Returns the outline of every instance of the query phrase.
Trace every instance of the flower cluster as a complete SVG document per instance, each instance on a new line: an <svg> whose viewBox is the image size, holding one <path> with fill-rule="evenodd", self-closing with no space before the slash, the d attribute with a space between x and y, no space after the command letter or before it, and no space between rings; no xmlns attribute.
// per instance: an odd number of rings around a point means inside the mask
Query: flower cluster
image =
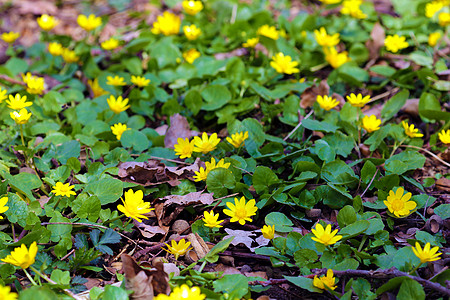
<svg viewBox="0 0 450 300"><path fill-rule="evenodd" d="M26 95L22 96L18 93L14 95L16 96L9 95L9 99L6 102L9 108L10 108L16 111L10 112L10 116L16 123L17 124L22 125L27 123L30 118L32 114L27 111L26 107L32 106L32 102L27 101L27 97Z"/></svg>

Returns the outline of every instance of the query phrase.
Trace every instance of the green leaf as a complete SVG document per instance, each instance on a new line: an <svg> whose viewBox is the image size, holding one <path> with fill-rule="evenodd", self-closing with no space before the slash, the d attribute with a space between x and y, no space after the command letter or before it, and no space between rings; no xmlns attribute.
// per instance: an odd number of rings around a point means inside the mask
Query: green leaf
<svg viewBox="0 0 450 300"><path fill-rule="evenodd" d="M372 67L369 70L375 73L379 74L386 77L389 77L395 74L396 70L396 69L389 66L380 65L376 65Z"/></svg>
<svg viewBox="0 0 450 300"><path fill-rule="evenodd" d="M347 185L356 182L358 178L356 176L354 172L347 164L340 160L336 160L325 164L322 169L321 176L325 181L332 183L336 185Z"/></svg>
<svg viewBox="0 0 450 300"><path fill-rule="evenodd" d="M400 175L408 171L422 168L426 160L424 156L416 151L404 151L398 154L397 154L386 160L385 165L386 171L392 174L396 174Z"/></svg>
<svg viewBox="0 0 450 300"><path fill-rule="evenodd" d="M69 271L64 271L57 269L52 271L51 276L50 278L57 283L63 285L69 285L70 283L71 278L70 273Z"/></svg>
<svg viewBox="0 0 450 300"><path fill-rule="evenodd" d="M230 299L240 299L248 293L248 281L247 277L241 274L232 274L230 275L225 275L221 278L213 282L214 291L217 293L227 293Z"/></svg>
<svg viewBox="0 0 450 300"><path fill-rule="evenodd" d="M159 68L161 69L169 65L177 65L177 58L181 58L181 53L177 46L173 44L172 37L164 37L155 43L152 43L151 47L150 56L156 58Z"/></svg>
<svg viewBox="0 0 450 300"><path fill-rule="evenodd" d="M81 147L79 142L75 140L71 140L71 141L66 142L61 145L56 147L56 159L62 164L66 164L68 159L72 157L78 158L80 155Z"/></svg>
<svg viewBox="0 0 450 300"><path fill-rule="evenodd" d="M419 102L419 114L420 116L425 122L432 123L436 122L436 119L440 120L446 118L442 118L438 115L447 113L441 111L441 106L439 101L434 95L434 94L424 92L421 96Z"/></svg>
<svg viewBox="0 0 450 300"><path fill-rule="evenodd" d="M19 300L39 299L40 300L56 300L61 299L60 297L47 286L30 286L32 287L23 290L20 294Z"/></svg>
<svg viewBox="0 0 450 300"><path fill-rule="evenodd" d="M325 140L321 139L316 141L314 147L310 147L311 153L312 153L317 155L321 160L326 162L330 162L335 160L336 154L335 152Z"/></svg>
<svg viewBox="0 0 450 300"><path fill-rule="evenodd" d="M313 250L309 249L303 249L296 251L294 254L294 259L298 267L301 268L308 265L310 263L317 261L318 257L317 253Z"/></svg>
<svg viewBox="0 0 450 300"><path fill-rule="evenodd" d="M340 230L338 234L343 236L342 241L349 239L358 235L362 233L368 229L370 225L369 221L363 220L359 220L347 226Z"/></svg>
<svg viewBox="0 0 450 300"><path fill-rule="evenodd" d="M370 160L366 161L361 170L361 181L367 184L372 180L373 176L375 176L376 168L376 167Z"/></svg>
<svg viewBox="0 0 450 300"><path fill-rule="evenodd" d="M278 182L279 182L279 180L277 176L270 168L263 166L258 166L255 171L252 178L253 184L253 186L258 194L261 194L268 193L270 186Z"/></svg>
<svg viewBox="0 0 450 300"><path fill-rule="evenodd" d="M308 118L309 119L303 119L302 122L302 126L310 130L316 131L335 132L339 127L323 121L324 122L322 122Z"/></svg>
<svg viewBox="0 0 450 300"><path fill-rule="evenodd" d="M9 207L7 211L3 213L7 218L10 223L17 223L21 226L24 227L28 224L26 224L26 220L28 213L28 206L19 196L15 194L9 193L7 197L8 197L8 201L6 205L7 206ZM26 173L21 173L17 175L24 174Z"/></svg>
<svg viewBox="0 0 450 300"><path fill-rule="evenodd" d="M408 277L404 276L402 277L398 277L390 279L387 283L384 284L376 290L376 294L379 295L380 295L388 291L390 291L396 289L401 285L404 280L408 279Z"/></svg>
<svg viewBox="0 0 450 300"><path fill-rule="evenodd" d="M403 280L398 293L397 295L397 299L400 300L411 300L409 299L424 300L425 298L425 293L421 285L416 281L410 278L406 278L408 279Z"/></svg>
<svg viewBox="0 0 450 300"><path fill-rule="evenodd" d="M348 205L346 205L340 210L337 216L337 220L340 228L344 228L346 226L354 223L357 219L355 210L352 206Z"/></svg>
<svg viewBox="0 0 450 300"><path fill-rule="evenodd" d="M434 213L439 216L443 220L450 218L450 204L444 204L440 205L434 209Z"/></svg>
<svg viewBox="0 0 450 300"><path fill-rule="evenodd" d="M409 92L407 89L403 89L386 102L381 112L381 118L386 121L390 119L396 115L397 113L404 105L409 96Z"/></svg>
<svg viewBox="0 0 450 300"><path fill-rule="evenodd" d="M206 181L208 192L214 193L214 197L222 197L227 195L229 189L233 189L236 183L235 178L230 170L222 168L216 168L209 172Z"/></svg>
<svg viewBox="0 0 450 300"><path fill-rule="evenodd" d="M197 115L199 111L200 111L203 104L203 101L200 93L196 90L190 90L186 95L184 101L185 104L187 108L191 110L191 112L195 115Z"/></svg>
<svg viewBox="0 0 450 300"><path fill-rule="evenodd" d="M409 59L410 59L420 66L424 66L430 68L428 69L432 69L433 62L433 58L422 51L415 51L409 55Z"/></svg>
<svg viewBox="0 0 450 300"><path fill-rule="evenodd" d="M109 176L109 178L105 178L95 181L89 182L85 188L91 195L96 196L100 199L102 205L113 203L121 197L123 193L123 184L121 180L116 179Z"/></svg>
<svg viewBox="0 0 450 300"><path fill-rule="evenodd" d="M280 232L291 232L292 230L292 226L294 225L290 219L284 214L279 212L273 212L268 214L265 218L265 223L270 226L275 225L275 231Z"/></svg>
<svg viewBox="0 0 450 300"><path fill-rule="evenodd" d="M23 172L13 176L9 175L10 174L5 175L5 178L7 178L9 182L9 184L13 189L18 191L22 193L28 198L32 201L36 199L35 198L32 193L31 190L36 189L41 187L42 183L42 182L38 176L34 174Z"/></svg>
<svg viewBox="0 0 450 300"><path fill-rule="evenodd" d="M337 69L339 76L344 80L349 83L357 86L361 86L362 82L364 82L368 81L369 77L369 75L367 71L357 66L356 66L349 63L343 65Z"/></svg>
<svg viewBox="0 0 450 300"><path fill-rule="evenodd" d="M121 139L122 146L128 148L132 148L137 151L141 152L149 148L150 144L149 140L145 134L139 131L132 129L128 130L127 130L122 134Z"/></svg>
<svg viewBox="0 0 450 300"><path fill-rule="evenodd" d="M202 106L202 110L212 111L221 108L231 100L232 96L229 90L224 86L220 85L216 85L209 85L204 89L202 90L201 95L206 102Z"/></svg>
<svg viewBox="0 0 450 300"><path fill-rule="evenodd" d="M142 69L142 60L137 57L130 57L132 58L124 59L122 62L122 64L131 74L136 75L142 75L143 70Z"/></svg>
<svg viewBox="0 0 450 300"><path fill-rule="evenodd" d="M25 73L28 69L28 65L26 61L23 59L22 59L15 57L10 57L12 58L8 59L4 65L11 73L14 77L15 76L21 73Z"/></svg>
<svg viewBox="0 0 450 300"><path fill-rule="evenodd" d="M217 262L219 258L218 254L223 252L227 249L234 238L234 236L231 237L225 240L223 240L218 243L208 252L204 258L204 260L208 261L210 263L215 263Z"/></svg>
<svg viewBox="0 0 450 300"><path fill-rule="evenodd" d="M107 285L105 288L103 295L102 300L127 300L129 299L127 291L119 287L114 286L110 285Z"/></svg>
<svg viewBox="0 0 450 300"><path fill-rule="evenodd" d="M305 289L311 292L315 293L321 293L324 291L318 288L313 285L313 279L299 276L298 277L290 276L282 276L290 282L303 289Z"/></svg>

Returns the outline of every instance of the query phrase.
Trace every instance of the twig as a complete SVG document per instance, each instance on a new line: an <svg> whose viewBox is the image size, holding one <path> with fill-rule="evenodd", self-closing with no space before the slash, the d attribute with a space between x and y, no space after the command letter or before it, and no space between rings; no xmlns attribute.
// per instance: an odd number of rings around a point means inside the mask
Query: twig
<svg viewBox="0 0 450 300"><path fill-rule="evenodd" d="M300 127L302 123L302 121L306 119L312 115L313 111L312 109L304 118L300 121L299 122L296 126L283 140L285 141Z"/></svg>
<svg viewBox="0 0 450 300"><path fill-rule="evenodd" d="M148 253L151 253L156 251L159 250L167 244L164 242L162 242L150 247L148 247L137 252L136 254L136 258L139 258L144 255ZM177 242L184 238L187 238L187 236L179 236L179 237L172 239Z"/></svg>
<svg viewBox="0 0 450 300"><path fill-rule="evenodd" d="M378 172L378 169L376 169L376 171L374 175L366 188L361 195L361 199L362 198L369 188L373 182Z"/></svg>
<svg viewBox="0 0 450 300"><path fill-rule="evenodd" d="M230 251L224 251L223 253L219 253L219 255L223 255L228 256L246 258L255 259L267 261L271 261L270 260L269 256L255 254L249 253L245 253Z"/></svg>
<svg viewBox="0 0 450 300"><path fill-rule="evenodd" d="M11 83L20 85L25 86L27 85L24 82L16 80L5 75L1 74L0 75L0 79L3 80L4 80Z"/></svg>
<svg viewBox="0 0 450 300"><path fill-rule="evenodd" d="M233 193L235 194L231 194L217 199L215 199L215 201L219 200L216 204L212 209L213 210L217 208L217 207L222 201L224 199L238 195L240 193Z"/></svg>
<svg viewBox="0 0 450 300"><path fill-rule="evenodd" d="M398 147L402 147L418 149L420 152L420 150L428 154L447 166L450 167L450 164L441 159L436 155L428 150L425 149L420 147L409 145L401 145Z"/></svg>
<svg viewBox="0 0 450 300"><path fill-rule="evenodd" d="M162 160L168 161L180 164L190 165L192 164L188 163L181 161L175 160L164 158L152 156L150 156L151 159Z"/></svg>
<svg viewBox="0 0 450 300"><path fill-rule="evenodd" d="M64 260L75 252L75 249L73 249L63 257L59 260L62 261Z"/></svg>
<svg viewBox="0 0 450 300"><path fill-rule="evenodd" d="M391 94L398 92L400 88L396 87L398 88L395 88L391 90L376 96L372 98L371 99L368 103L370 103L376 101L385 97Z"/></svg>

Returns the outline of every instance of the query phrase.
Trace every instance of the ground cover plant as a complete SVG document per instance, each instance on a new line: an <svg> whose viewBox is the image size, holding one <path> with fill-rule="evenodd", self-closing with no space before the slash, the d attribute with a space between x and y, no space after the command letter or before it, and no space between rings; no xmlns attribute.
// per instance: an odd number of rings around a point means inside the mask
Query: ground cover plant
<svg viewBox="0 0 450 300"><path fill-rule="evenodd" d="M300 299L304 298L329 299L446 299L450 294L449 246L450 188L450 85L449 56L450 0L401 0L241 1L225 0L197 1L21 1L2 1L0 12L0 146L0 299Z"/></svg>

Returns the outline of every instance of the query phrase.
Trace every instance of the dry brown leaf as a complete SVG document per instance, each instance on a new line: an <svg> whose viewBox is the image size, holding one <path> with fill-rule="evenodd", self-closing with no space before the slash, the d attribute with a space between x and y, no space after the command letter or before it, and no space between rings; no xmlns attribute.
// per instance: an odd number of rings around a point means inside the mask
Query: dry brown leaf
<svg viewBox="0 0 450 300"><path fill-rule="evenodd" d="M244 244L247 248L252 249L252 244L254 241L251 237L257 235L251 231L236 230L228 229L230 228L225 228L225 233L229 234L222 239L227 239L231 237L235 237L234 238L231 242L231 244L235 246L239 244Z"/></svg>
<svg viewBox="0 0 450 300"><path fill-rule="evenodd" d="M419 99L415 99L417 98L413 99L408 99L405 104L402 108L403 112L404 112L412 116L417 117L419 116Z"/></svg>
<svg viewBox="0 0 450 300"><path fill-rule="evenodd" d="M148 225L143 222L140 223L134 220L133 222L140 232L144 237L149 239L156 235L157 234L161 234L165 235L167 232L168 231L167 228L162 228L159 226L152 226Z"/></svg>
<svg viewBox="0 0 450 300"><path fill-rule="evenodd" d="M450 179L448 179L444 177L442 177L436 181L436 188L439 190L445 191L446 192L450 192Z"/></svg>
<svg viewBox="0 0 450 300"><path fill-rule="evenodd" d="M227 266L221 263L218 264L218 265L214 267L214 271L219 272L223 272L222 276L223 275L228 275L237 274L241 274L241 272L236 268L229 266Z"/></svg>
<svg viewBox="0 0 450 300"><path fill-rule="evenodd" d="M268 278L267 273L262 271L258 271L254 272L244 272L244 275L247 277L259 277L263 278L267 280Z"/></svg>
<svg viewBox="0 0 450 300"><path fill-rule="evenodd" d="M369 58L371 59L375 59L379 57L379 51L384 45L385 35L385 31L383 27L381 26L379 22L378 22L374 24L374 25L370 35L371 39L366 42L366 47L369 51Z"/></svg>
<svg viewBox="0 0 450 300"><path fill-rule="evenodd" d="M326 80L327 79L325 79L320 82L318 86L312 86L306 89L305 90L301 95L300 107L304 109L308 107L312 107L315 102L318 95L328 95L329 93L329 86Z"/></svg>
<svg viewBox="0 0 450 300"><path fill-rule="evenodd" d="M164 143L166 148L173 148L176 143L177 145L177 138L190 138L199 134L197 131L191 131L189 124L186 118L177 113L170 117L170 125L167 131L165 136Z"/></svg>
<svg viewBox="0 0 450 300"><path fill-rule="evenodd" d="M192 248L193 246L193 252L194 250L197 255L197 258L200 259L206 256L206 255L210 250L210 249L201 237L196 233L190 233L187 237L187 238L191 243Z"/></svg>

